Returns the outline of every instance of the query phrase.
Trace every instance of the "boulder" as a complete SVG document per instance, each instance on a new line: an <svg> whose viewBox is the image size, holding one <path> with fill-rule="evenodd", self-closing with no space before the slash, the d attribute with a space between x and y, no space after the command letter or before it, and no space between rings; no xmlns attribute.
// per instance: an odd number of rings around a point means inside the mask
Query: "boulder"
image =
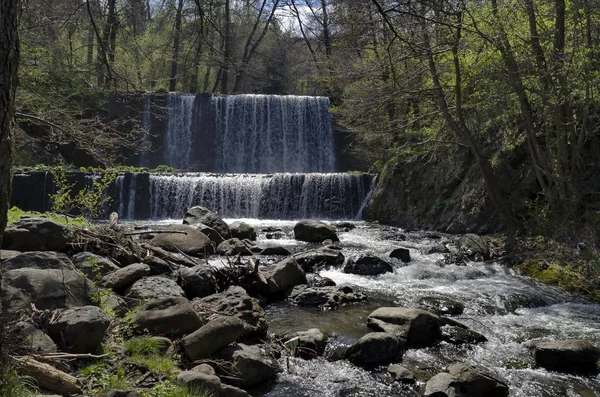
<svg viewBox="0 0 600 397"><path fill-rule="evenodd" d="M217 246L222 242L225 240L221 234L211 227L203 224L194 224L193 226L197 228L198 230L204 234L213 242L215 246Z"/></svg>
<svg viewBox="0 0 600 397"><path fill-rule="evenodd" d="M132 285L137 281L150 274L150 268L147 264L137 263L126 266L103 277L102 281L105 286L119 292Z"/></svg>
<svg viewBox="0 0 600 397"><path fill-rule="evenodd" d="M255 242L257 235L256 230L250 225L244 222L236 221L229 225L232 237L237 238L241 240L247 239Z"/></svg>
<svg viewBox="0 0 600 397"><path fill-rule="evenodd" d="M484 336L472 330L457 326L447 325L441 326L441 335L440 339L448 343L456 345L467 344L474 344L486 342L488 340Z"/></svg>
<svg viewBox="0 0 600 397"><path fill-rule="evenodd" d="M448 373L443 372L433 376L427 381L425 390L424 395L426 397L463 397L456 393L455 386L456 379Z"/></svg>
<svg viewBox="0 0 600 397"><path fill-rule="evenodd" d="M449 299L443 298L429 297L425 297L418 300L418 305L427 310L439 315L459 315L463 313L465 307L462 303Z"/></svg>
<svg viewBox="0 0 600 397"><path fill-rule="evenodd" d="M169 264L164 260L152 255L150 255L145 257L142 261L142 263L147 264L150 268L150 275L157 275L170 274L173 270Z"/></svg>
<svg viewBox="0 0 600 397"><path fill-rule="evenodd" d="M389 253L389 257L392 258L398 259L405 263L411 262L410 250L406 248L396 248Z"/></svg>
<svg viewBox="0 0 600 397"><path fill-rule="evenodd" d="M345 258L339 249L334 249L327 247L323 247L317 249L305 251L294 255L299 265L307 272L314 272L320 269L330 267L334 267L344 264Z"/></svg>
<svg viewBox="0 0 600 397"><path fill-rule="evenodd" d="M271 357L263 353L260 347L255 345L251 346L239 343L235 346L229 346L222 350L219 355L221 359L231 362L231 368L219 376L227 383L238 387L245 388L259 384L273 377L279 369L276 361Z"/></svg>
<svg viewBox="0 0 600 397"><path fill-rule="evenodd" d="M231 385L221 384L221 389L219 397L250 397L250 394L249 394L245 391L244 390Z"/></svg>
<svg viewBox="0 0 600 397"><path fill-rule="evenodd" d="M370 276L379 275L388 272L393 272L393 268L391 264L376 256L372 255L361 255L348 259L348 260L343 269L344 272L353 274Z"/></svg>
<svg viewBox="0 0 600 397"><path fill-rule="evenodd" d="M288 298L291 302L299 306L308 307L319 307L329 309L333 309L347 304L361 302L367 300L366 295L360 291L356 290L352 287L343 285L332 287L309 287L305 285L298 285L292 290Z"/></svg>
<svg viewBox="0 0 600 397"><path fill-rule="evenodd" d="M208 312L213 313L219 313L225 315L233 315L240 319L244 324L244 337L261 337L265 336L268 326L268 319L258 300L250 297L242 287L237 286L233 286L226 290L226 291L199 299L195 299L192 303L194 309L200 313Z"/></svg>
<svg viewBox="0 0 600 397"><path fill-rule="evenodd" d="M119 270L119 267L110 259L88 252L83 252L73 255L71 259L76 268L80 270L85 276L94 281L98 281L108 274L115 271Z"/></svg>
<svg viewBox="0 0 600 397"><path fill-rule="evenodd" d="M225 239L229 239L231 236L230 227L224 222L222 218L215 213L204 207L196 206L189 209L185 215L183 220L183 224L190 225L202 224L210 227L216 231Z"/></svg>
<svg viewBox="0 0 600 397"><path fill-rule="evenodd" d="M346 353L345 358L349 361L358 366L364 366L366 367L385 363L396 359L401 360L403 354L405 350L405 344L403 340L387 332L373 332L367 334L362 337L349 348Z"/></svg>
<svg viewBox="0 0 600 397"><path fill-rule="evenodd" d="M291 255L291 251L288 249L284 247L280 246L270 246L272 247L267 247L261 250L260 254L262 255L281 256L287 256Z"/></svg>
<svg viewBox="0 0 600 397"><path fill-rule="evenodd" d="M242 321L236 317L232 316L218 316L213 318L203 326L182 339L182 346L188 358L192 361L209 357L226 346L236 341L244 332L244 325Z"/></svg>
<svg viewBox="0 0 600 397"><path fill-rule="evenodd" d="M17 335L18 344L34 354L52 353L57 352L57 347L53 340L48 335L31 323L27 322L20 322L16 324L15 328Z"/></svg>
<svg viewBox="0 0 600 397"><path fill-rule="evenodd" d="M574 373L589 373L594 374L599 372L600 349L589 342L584 340L560 340L556 341L537 342L533 346L533 350L535 362L537 366L556 371Z"/></svg>
<svg viewBox="0 0 600 397"><path fill-rule="evenodd" d="M175 281L165 277L159 276L154 276L152 277L144 278L135 282L126 292L126 298L141 300L149 300L170 297L185 297L184 291Z"/></svg>
<svg viewBox="0 0 600 397"><path fill-rule="evenodd" d="M16 256L21 254L21 251L9 250L0 249L0 263L4 262L4 261L12 258Z"/></svg>
<svg viewBox="0 0 600 397"><path fill-rule="evenodd" d="M178 374L176 383L189 389L203 390L203 395L218 396L220 395L221 385L221 379L215 375L210 375L199 371L195 371L184 371Z"/></svg>
<svg viewBox="0 0 600 397"><path fill-rule="evenodd" d="M489 246L486 240L482 237L478 235L474 234L466 234L459 239L457 244L459 249L461 253L465 254L470 260L477 261L484 261L490 259L490 255Z"/></svg>
<svg viewBox="0 0 600 397"><path fill-rule="evenodd" d="M2 246L1 248L6 250L27 251L46 251L65 252L70 248L73 241L73 233L65 226L45 218L29 218L22 219L8 225L3 233Z"/></svg>
<svg viewBox="0 0 600 397"><path fill-rule="evenodd" d="M287 349L294 353L295 356L301 357L307 359L313 358L317 356L323 355L329 336L316 328L305 331L299 331L291 335L284 345Z"/></svg>
<svg viewBox="0 0 600 397"><path fill-rule="evenodd" d="M399 381L403 383L411 383L409 384L415 383L415 378L414 374L410 370L405 367L398 364L391 364L388 368L388 372L395 381Z"/></svg>
<svg viewBox="0 0 600 397"><path fill-rule="evenodd" d="M187 234L177 233L166 233L160 234L151 240L150 244L168 251L177 253L182 252L187 255L200 257L214 253L214 246L210 239L196 228L188 225L170 225L164 230L170 231L182 232Z"/></svg>
<svg viewBox="0 0 600 397"><path fill-rule="evenodd" d="M296 240L320 243L326 240L339 241L335 227L323 222L314 220L303 220L296 223L294 227L294 236Z"/></svg>
<svg viewBox="0 0 600 397"><path fill-rule="evenodd" d="M282 293L292 288L297 285L306 284L307 280L304 270L300 267L294 258L290 257L264 270L262 270L267 282L264 292L267 294L275 294Z"/></svg>
<svg viewBox="0 0 600 397"><path fill-rule="evenodd" d="M310 274L306 274L307 281L307 285L311 287L317 287L336 286L336 283L331 279L327 277L320 276L319 274L313 273L308 273Z"/></svg>
<svg viewBox="0 0 600 397"><path fill-rule="evenodd" d="M40 310L64 308L86 305L91 303L92 298L97 292L95 285L78 271L66 255L53 252L26 252L2 262L3 273L1 282L2 298L2 308L5 313L16 313L22 310L29 310L32 303Z"/></svg>
<svg viewBox="0 0 600 397"><path fill-rule="evenodd" d="M185 292L186 296L190 299L206 297L217 292L217 282L214 270L204 265L199 265L192 268L180 268L178 272L178 281Z"/></svg>
<svg viewBox="0 0 600 397"><path fill-rule="evenodd" d="M110 390L106 395L106 397L143 397L141 393L136 390Z"/></svg>
<svg viewBox="0 0 600 397"><path fill-rule="evenodd" d="M456 396L467 397L477 397L481 396L492 397L507 397L509 394L509 389L506 382L495 377L491 374L481 368L461 363L451 365L448 369L448 373L455 379L454 384L454 388Z"/></svg>
<svg viewBox="0 0 600 397"><path fill-rule="evenodd" d="M165 335L175 337L181 337L195 331L203 325L203 321L194 310L191 304L186 298L180 297L170 297L154 300L149 302L140 308L138 312L133 316L133 321L141 328L146 330L152 335Z"/></svg>
<svg viewBox="0 0 600 397"><path fill-rule="evenodd" d="M436 315L425 310L397 307L384 307L376 310L369 315L367 323L369 327L396 335L405 338L408 347L417 347L430 345L440 338L441 334L441 319Z"/></svg>
<svg viewBox="0 0 600 397"><path fill-rule="evenodd" d="M95 306L84 306L68 309L62 309L54 314L48 326L48 332L50 336L64 351L72 353L93 353L99 349L104 338L110 322L110 318L99 308Z"/></svg>
<svg viewBox="0 0 600 397"><path fill-rule="evenodd" d="M245 256L249 256L253 254L251 250L247 246L246 244L237 238L232 238L222 242L217 248L216 253L220 255L231 256L237 255L239 254Z"/></svg>

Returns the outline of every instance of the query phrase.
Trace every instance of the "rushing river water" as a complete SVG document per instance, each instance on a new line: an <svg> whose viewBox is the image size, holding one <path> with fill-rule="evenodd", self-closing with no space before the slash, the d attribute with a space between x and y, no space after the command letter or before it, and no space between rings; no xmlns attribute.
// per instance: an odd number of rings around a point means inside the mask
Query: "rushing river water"
<svg viewBox="0 0 600 397"><path fill-rule="evenodd" d="M344 307L334 311L322 311L312 308L302 308L280 303L267 308L271 323L270 331L277 333L298 331L316 327L336 334L333 343L348 345L371 330L366 325L367 316L377 307L389 305L415 307L421 297L441 297L453 299L466 305L464 313L455 319L484 335L489 341L483 344L458 347L444 343L432 348L410 350L405 354L403 363L425 379L457 361L480 365L506 380L510 386L511 396L600 396L600 377L581 377L557 373L535 368L528 346L534 341L573 338L586 339L600 345L600 306L570 295L558 289L542 285L497 264L489 263L470 263L466 266L447 265L443 267L435 263L442 258L442 254L424 255L422 249L440 243L440 239L424 237L410 241L397 241L386 239L395 229L356 221L357 229L339 233L343 253L347 257L360 252L371 252L383 257L394 248L405 246L410 249L412 260L408 265L393 259L394 272L374 277L367 277L344 273L339 269L326 270L319 273L340 284L344 283L361 287L371 298L368 303ZM330 362L322 358L310 361L295 358L282 361L284 369L271 390L262 394L270 397L299 396L415 396L422 385L406 386L391 382L381 374L361 369L344 361ZM292 240L293 221L245 220L259 231L257 246L282 245L297 251L307 248L307 244ZM281 228L288 237L278 240L268 240L260 230L267 226Z"/></svg>

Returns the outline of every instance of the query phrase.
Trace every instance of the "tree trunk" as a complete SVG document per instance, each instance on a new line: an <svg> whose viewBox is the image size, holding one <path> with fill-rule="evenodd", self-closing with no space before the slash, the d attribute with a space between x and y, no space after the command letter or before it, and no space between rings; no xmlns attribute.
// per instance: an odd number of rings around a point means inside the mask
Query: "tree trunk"
<svg viewBox="0 0 600 397"><path fill-rule="evenodd" d="M231 65L231 44L232 39L231 34L231 25L230 4L230 0L225 0L225 41L224 46L223 65L221 69L221 94L228 94L228 88L229 72Z"/></svg>
<svg viewBox="0 0 600 397"><path fill-rule="evenodd" d="M173 47L173 53L171 63L171 68L169 84L169 91L176 91L178 62L180 45L181 32L182 18L183 4L183 0L179 0L176 13L175 21L175 25Z"/></svg>
<svg viewBox="0 0 600 397"><path fill-rule="evenodd" d="M6 226L12 179L11 175L12 153L11 125L14 113L14 101L17 82L17 73L19 58L19 46L17 26L17 19L19 4L19 0L0 0L0 248L2 243L2 236Z"/></svg>

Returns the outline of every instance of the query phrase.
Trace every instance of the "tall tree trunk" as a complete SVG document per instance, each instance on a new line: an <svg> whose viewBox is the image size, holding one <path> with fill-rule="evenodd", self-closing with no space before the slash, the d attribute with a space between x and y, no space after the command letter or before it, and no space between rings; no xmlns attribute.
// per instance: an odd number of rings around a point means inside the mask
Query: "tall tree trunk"
<svg viewBox="0 0 600 397"><path fill-rule="evenodd" d="M181 32L182 19L183 5L183 0L179 0L176 12L175 23L174 37L173 46L173 51L171 63L171 69L169 83L169 91L176 91L178 62L180 46Z"/></svg>
<svg viewBox="0 0 600 397"><path fill-rule="evenodd" d="M12 142L10 129L14 113L14 100L18 76L17 71L19 59L19 46L17 26L17 18L19 6L19 0L0 0L0 248L2 243L2 235L6 226L12 179L11 175L12 157Z"/></svg>
<svg viewBox="0 0 600 397"><path fill-rule="evenodd" d="M87 63L89 67L93 64L94 44L94 31L92 25L90 21L88 29L87 42Z"/></svg>

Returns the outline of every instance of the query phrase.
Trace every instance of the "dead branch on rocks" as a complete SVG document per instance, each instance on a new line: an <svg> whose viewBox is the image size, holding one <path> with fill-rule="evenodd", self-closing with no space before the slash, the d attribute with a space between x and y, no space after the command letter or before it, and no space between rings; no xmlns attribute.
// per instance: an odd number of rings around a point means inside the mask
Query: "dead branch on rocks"
<svg viewBox="0 0 600 397"><path fill-rule="evenodd" d="M74 230L74 241L72 245L75 250L92 252L98 255L115 259L120 263L128 264L141 261L145 254L145 250L129 236L120 229L107 226L99 226L91 228L80 228Z"/></svg>
<svg viewBox="0 0 600 397"><path fill-rule="evenodd" d="M152 252L155 256L168 262L170 262L188 267L193 267L198 264L194 261L184 257L179 257L161 248L157 247L147 244L141 244L141 248L148 251Z"/></svg>

